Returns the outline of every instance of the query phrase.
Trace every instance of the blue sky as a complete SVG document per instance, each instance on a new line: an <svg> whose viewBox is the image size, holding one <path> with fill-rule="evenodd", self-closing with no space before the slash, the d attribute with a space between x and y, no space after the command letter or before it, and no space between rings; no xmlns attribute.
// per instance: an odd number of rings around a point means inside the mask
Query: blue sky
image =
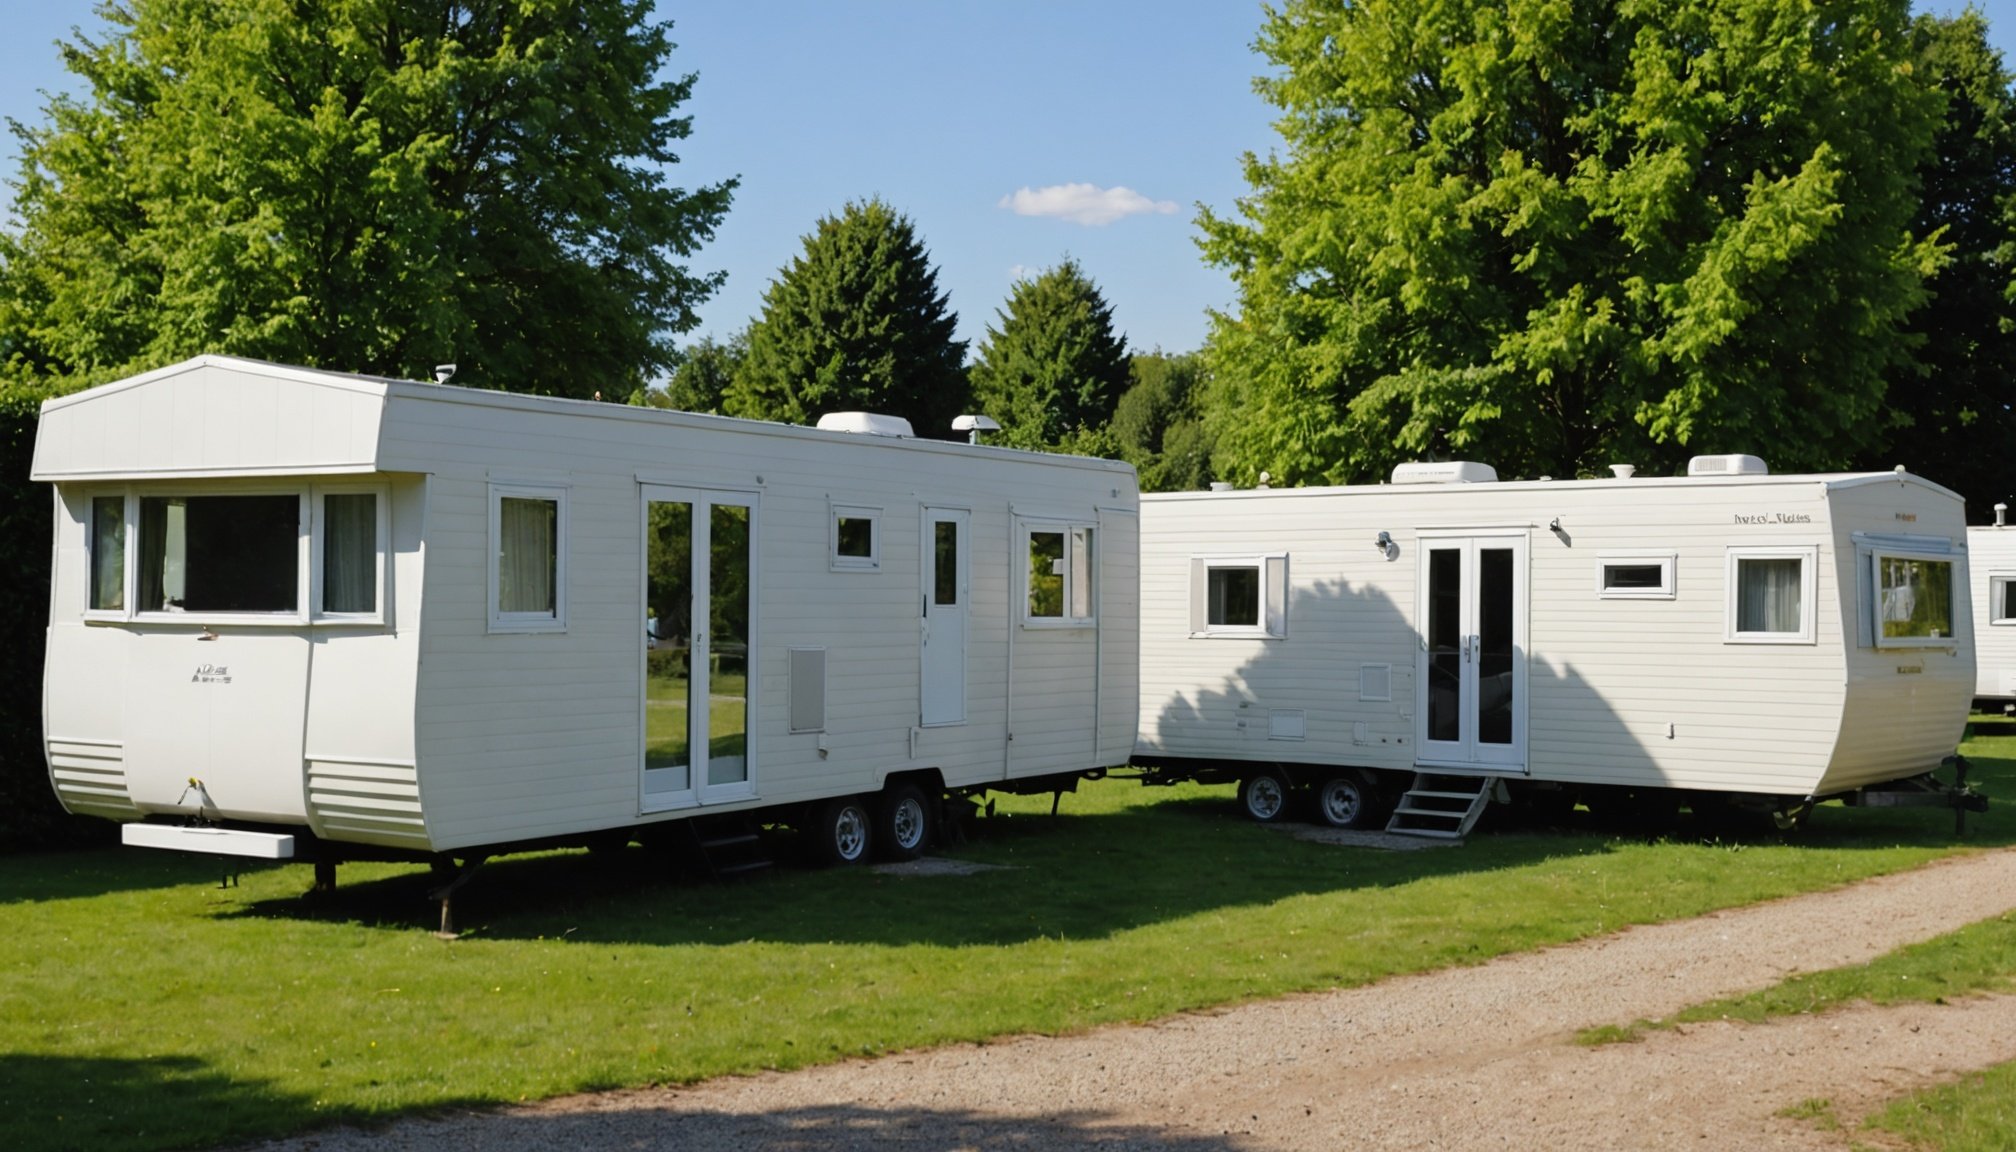
<svg viewBox="0 0 2016 1152"><path fill-rule="evenodd" d="M701 333L727 338L761 309L761 294L818 219L852 200L878 195L914 219L958 315L960 337L980 341L1017 277L1075 257L1112 303L1117 324L1137 349L1189 350L1203 342L1207 309L1233 303L1230 280L1202 262L1194 243L1197 204L1227 211L1244 191L1238 158L1273 145L1269 109L1250 90L1264 63L1250 49L1262 10L1249 0L966 0L718 0L697 5L659 4L675 24L673 68L701 76L689 111L695 124L673 178L686 187L739 175L742 187L718 237L693 262L697 270L727 270L728 285L702 309ZM39 121L42 92L68 86L53 43L74 27L97 27L90 0L0 0L0 117ZM1985 0L1993 37L2006 53L2016 46L2016 0ZM15 148L0 141L0 164L11 175ZM1919 7L1948 12L1962 6L1935 1Z"/></svg>

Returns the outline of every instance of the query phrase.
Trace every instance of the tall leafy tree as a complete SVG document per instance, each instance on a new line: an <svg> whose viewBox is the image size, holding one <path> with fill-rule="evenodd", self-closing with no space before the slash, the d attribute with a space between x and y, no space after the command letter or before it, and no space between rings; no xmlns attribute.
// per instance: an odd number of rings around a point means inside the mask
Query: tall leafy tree
<svg viewBox="0 0 2016 1152"><path fill-rule="evenodd" d="M1205 488L1213 477L1210 460L1212 441L1198 404L1205 390L1202 358L1195 354L1168 355L1159 351L1131 357L1132 384L1117 403L1110 427L1121 458L1135 465L1143 491L1181 491Z"/></svg>
<svg viewBox="0 0 2016 1152"><path fill-rule="evenodd" d="M1927 284L1931 300L1911 317L1922 375L1891 390L1892 435L1858 462L1875 469L1903 464L1960 492L1969 502L1971 519L1985 521L1994 502L2016 502L2016 346L2016 97L2012 97L2012 76L2000 53L1988 44L1986 20L1971 10L1955 18L1920 16L1914 29L1918 53L1916 74L1946 98L1945 114L1933 150L1921 169L1922 188L1914 232L1937 236L1950 250L1946 263Z"/></svg>
<svg viewBox="0 0 2016 1152"><path fill-rule="evenodd" d="M724 342L706 336L683 351L679 363L664 388L647 390L637 398L641 404L692 412L719 413L724 411L727 393L746 355L746 333L739 333Z"/></svg>
<svg viewBox="0 0 2016 1152"><path fill-rule="evenodd" d="M838 215L823 217L802 241L803 252L782 270L765 293L763 311L749 331L747 354L726 399L729 414L804 424L832 411L865 410L905 417L920 436L951 437L950 422L966 407L969 391L963 366L966 344L954 338L956 320L912 222L879 199L848 203Z"/></svg>
<svg viewBox="0 0 2016 1152"><path fill-rule="evenodd" d="M64 45L65 65L87 83L82 98L55 97L41 125L13 125L24 154L15 183L19 232L0 235L0 343L14 374L77 381L120 375L209 350L371 373L414 375L445 359L460 363L459 383L572 395L625 395L673 365L672 336L695 325L694 308L720 285L722 274L696 274L685 264L727 211L734 181L683 191L666 178L692 122L677 114L696 77L662 75L674 46L646 0L125 0L100 7L110 35Z"/></svg>
<svg viewBox="0 0 2016 1152"><path fill-rule="evenodd" d="M1264 22L1257 46L1278 69L1257 87L1280 111L1283 153L1245 160L1252 191L1236 217L1203 212L1204 251L1238 282L1238 311L1215 318L1208 347L1219 458L1242 481L1265 468L1287 482L1373 478L1401 458L1454 454L1492 460L1504 473L1571 475L1613 460L1669 470L1694 451L1755 451L1780 468L1835 467L1885 434L1884 388L1911 366L1913 340L1903 325L1941 256L1936 242L1912 231L1917 172L1938 121L1939 97L1913 78L1907 0L1288 0Z"/></svg>
<svg viewBox="0 0 2016 1152"><path fill-rule="evenodd" d="M997 325L989 327L971 371L975 403L1003 426L998 442L1024 448L1059 448L1106 424L1130 382L1130 364L1124 337L1114 332L1111 306L1075 261L1067 259L1056 267L1015 283L1004 311L997 312Z"/></svg>

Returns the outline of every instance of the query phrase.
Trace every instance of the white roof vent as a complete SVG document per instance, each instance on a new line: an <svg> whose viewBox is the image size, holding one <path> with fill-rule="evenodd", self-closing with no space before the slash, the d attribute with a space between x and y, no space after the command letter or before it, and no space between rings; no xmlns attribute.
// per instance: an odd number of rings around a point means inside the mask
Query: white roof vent
<svg viewBox="0 0 2016 1152"><path fill-rule="evenodd" d="M908 420L900 417L857 411L828 413L820 417L816 426L822 430L846 432L878 436L902 438L914 438L914 432Z"/></svg>
<svg viewBox="0 0 2016 1152"><path fill-rule="evenodd" d="M1753 455L1730 454L1726 455L1702 456L1692 457L1687 470L1689 476L1754 476L1768 475L1768 468L1762 459Z"/></svg>
<svg viewBox="0 0 2016 1152"><path fill-rule="evenodd" d="M1409 484L1493 483L1498 479L1495 469L1489 465L1475 462L1452 461L1448 462L1410 462L1395 466L1390 482L1396 485Z"/></svg>

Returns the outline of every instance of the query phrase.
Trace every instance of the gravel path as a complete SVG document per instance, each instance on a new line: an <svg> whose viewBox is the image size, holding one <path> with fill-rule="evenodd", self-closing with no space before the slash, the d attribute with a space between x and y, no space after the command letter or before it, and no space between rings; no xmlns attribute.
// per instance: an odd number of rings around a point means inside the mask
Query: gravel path
<svg viewBox="0 0 2016 1152"><path fill-rule="evenodd" d="M1775 1115L1786 1107L1821 1096L1852 1117L1886 1098L2016 1056L2016 997L1986 997L1955 1005L1852 1010L1758 1026L1712 1024L1655 1034L1644 1042L1585 1049L1567 1042L1581 1027L1665 1016L1690 1004L1771 985L1791 974L1867 961L1896 948L2016 908L2016 849L1946 860L1837 891L1788 899L1346 991L1307 995L1062 1038L1021 1038L673 1088L568 1097L521 1107L405 1121L371 1134L338 1129L262 1149L531 1149L587 1146L648 1149L1037 1149L1086 1145L1220 1152L1251 1149L1846 1149L1846 1137Z"/></svg>

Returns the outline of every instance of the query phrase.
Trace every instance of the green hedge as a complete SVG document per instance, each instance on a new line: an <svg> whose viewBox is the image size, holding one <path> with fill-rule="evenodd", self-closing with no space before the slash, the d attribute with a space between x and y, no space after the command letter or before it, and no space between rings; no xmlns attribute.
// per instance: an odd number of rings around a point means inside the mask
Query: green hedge
<svg viewBox="0 0 2016 1152"><path fill-rule="evenodd" d="M114 837L114 825L107 821L69 816L63 812L51 789L42 744L42 685L52 546L51 526L52 498L50 486L29 480L39 408L46 391L10 381L0 387L0 573L10 594L0 598L0 852L107 842Z"/></svg>

